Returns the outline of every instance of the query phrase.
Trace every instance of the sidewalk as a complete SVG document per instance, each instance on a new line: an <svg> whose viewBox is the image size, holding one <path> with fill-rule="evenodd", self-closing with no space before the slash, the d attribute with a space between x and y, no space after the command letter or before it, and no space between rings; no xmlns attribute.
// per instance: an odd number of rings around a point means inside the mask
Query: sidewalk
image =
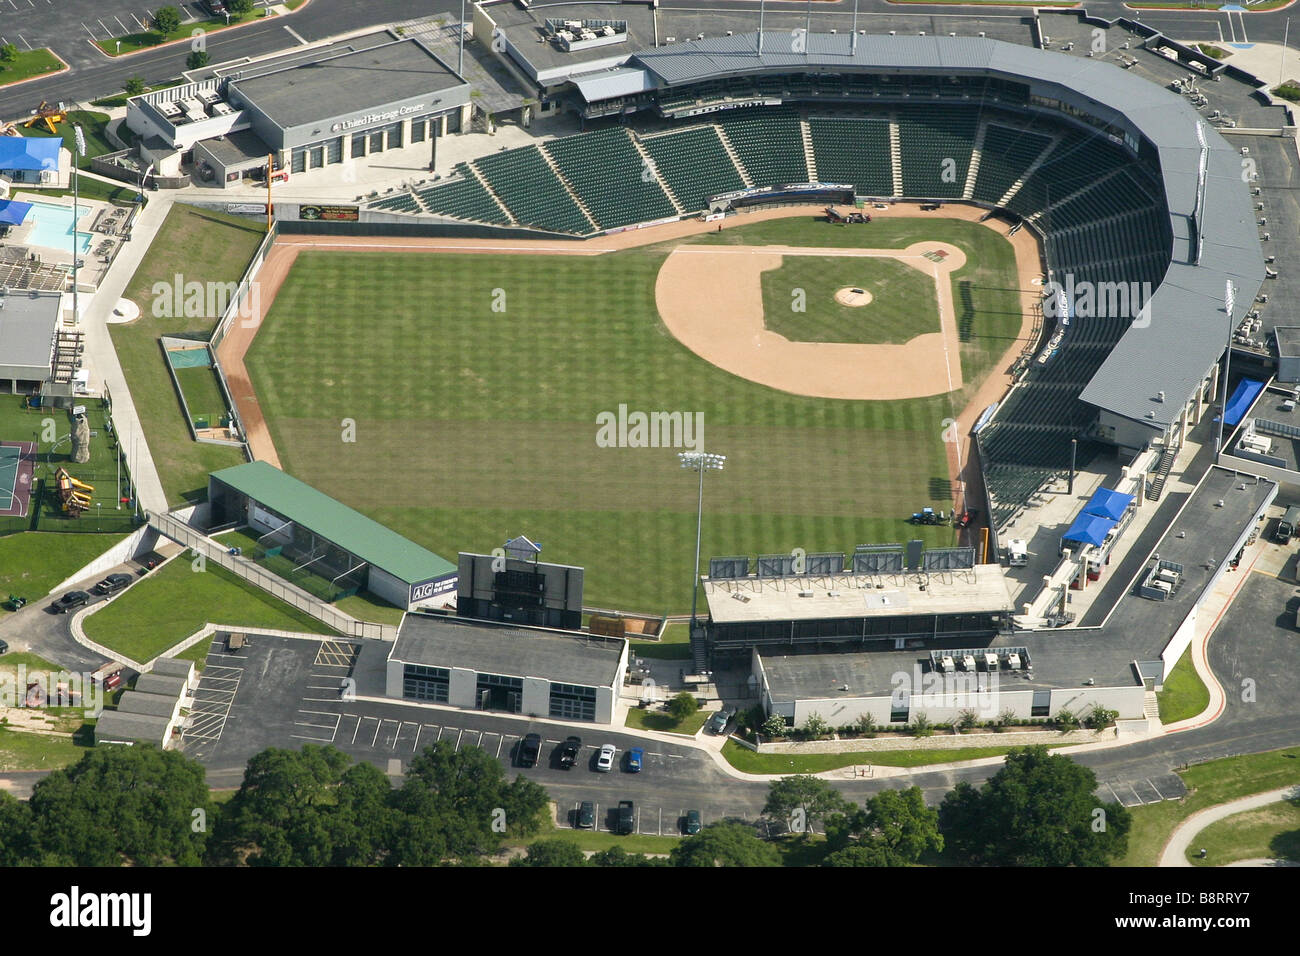
<svg viewBox="0 0 1300 956"><path fill-rule="evenodd" d="M1269 805L1275 802L1296 797L1300 792L1300 788L1291 786L1232 801L1197 812L1187 819L1174 830L1161 855L1158 865L1162 867L1189 867L1193 865L1186 858L1187 850L1201 831L1214 822L1239 813Z"/></svg>

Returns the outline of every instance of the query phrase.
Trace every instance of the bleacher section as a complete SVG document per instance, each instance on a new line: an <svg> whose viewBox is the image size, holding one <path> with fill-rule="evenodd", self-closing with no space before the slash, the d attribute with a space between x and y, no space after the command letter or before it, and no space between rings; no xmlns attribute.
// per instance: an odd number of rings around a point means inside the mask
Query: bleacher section
<svg viewBox="0 0 1300 956"><path fill-rule="evenodd" d="M744 188L743 180L720 140L714 126L708 125L642 140L642 144L656 164L660 174L688 213L706 209L708 199L715 195Z"/></svg>
<svg viewBox="0 0 1300 956"><path fill-rule="evenodd" d="M474 161L473 165L483 174L493 190L520 224L562 232L585 234L592 232L592 226L543 157L537 146L530 146L496 153Z"/></svg>
<svg viewBox="0 0 1300 956"><path fill-rule="evenodd" d="M453 168L453 176L460 177L459 181L447 181L416 190L419 200L428 212L473 221L503 225L509 223L509 218L479 181L475 177L466 164L462 163Z"/></svg>
<svg viewBox="0 0 1300 956"><path fill-rule="evenodd" d="M859 194L873 196L893 196L893 187L890 150L889 121L887 117L871 118L844 116L810 116L808 122L819 179L824 182L839 183L853 183Z"/></svg>
<svg viewBox="0 0 1300 956"><path fill-rule="evenodd" d="M798 112L782 106L732 111L720 123L756 187L808 182L810 178L803 149Z"/></svg>
<svg viewBox="0 0 1300 956"><path fill-rule="evenodd" d="M675 215L676 211L656 178L645 169L644 162L624 128L613 127L595 132L566 137L546 143L544 147L602 229L655 220Z"/></svg>
<svg viewBox="0 0 1300 956"><path fill-rule="evenodd" d="M369 203L369 208L388 212L405 213L418 213L423 211L420 205L414 196L407 191Z"/></svg>
<svg viewBox="0 0 1300 956"><path fill-rule="evenodd" d="M897 121L901 148L904 195L921 198L962 198L979 120L977 108L952 105L934 106L912 106L898 112Z"/></svg>
<svg viewBox="0 0 1300 956"><path fill-rule="evenodd" d="M1015 182L1026 173L1033 163L1052 142L1048 136L991 122L987 124L973 195L975 200L997 204Z"/></svg>

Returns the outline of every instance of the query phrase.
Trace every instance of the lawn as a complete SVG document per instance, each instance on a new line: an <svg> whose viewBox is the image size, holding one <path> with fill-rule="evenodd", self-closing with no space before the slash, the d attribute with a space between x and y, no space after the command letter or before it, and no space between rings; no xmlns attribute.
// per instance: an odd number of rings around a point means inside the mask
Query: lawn
<svg viewBox="0 0 1300 956"><path fill-rule="evenodd" d="M50 590L122 539L123 534L59 534L51 532L27 532L0 537L0 600L6 599L10 593L22 595L33 603L39 603ZM0 608L0 617L10 613Z"/></svg>
<svg viewBox="0 0 1300 956"><path fill-rule="evenodd" d="M158 317L153 312L153 286L161 281L170 288L179 274L184 282L238 282L263 237L263 227L235 217L176 203L123 294L141 307L142 317L129 325L111 325L111 335L169 504L174 507L206 499L207 473L246 461L240 448L194 442L191 437L157 340L163 335L208 339L220 315Z"/></svg>
<svg viewBox="0 0 1300 956"><path fill-rule="evenodd" d="M638 657L660 659L687 660L691 659L688 624L682 622L671 622L666 625L659 641L637 640L630 640L631 653Z"/></svg>
<svg viewBox="0 0 1300 956"><path fill-rule="evenodd" d="M597 444L597 414L619 409L699 413L705 424L704 447L728 456L725 471L710 474L705 493L702 555L850 550L855 544L923 538L930 547L953 544L951 528L913 528L905 519L923 506L951 508L944 428L1020 329L1011 248L983 226L944 220L943 237L965 247L969 263L956 278L972 284L971 313L960 318L967 388L957 394L907 402L852 402L797 397L742 380L699 359L667 333L654 310L654 280L669 248L663 245L592 257L301 252L246 359L285 469L438 554L488 550L520 532L547 544L543 559L587 567L584 601L592 605L660 613L688 611L696 518L696 483L683 473L672 448L604 448ZM727 241L778 241L804 245L832 244L847 234L808 220L763 233L764 223L728 231ZM872 244L897 248L935 233L935 220L891 219L873 234ZM356 442L341 443L339 422L356 421ZM608 561L613 542L626 560Z"/></svg>
<svg viewBox="0 0 1300 956"><path fill-rule="evenodd" d="M1013 747L971 747L946 750L878 751L825 754L790 755L786 754L757 754L729 739L723 746L722 755L734 767L742 772L756 774L815 774L850 766L871 764L898 767L914 767L987 758L1006 754ZM1065 746L1064 744L1047 744L1049 748Z"/></svg>
<svg viewBox="0 0 1300 956"><path fill-rule="evenodd" d="M1300 777L1300 747L1229 758L1195 765L1179 773L1190 793L1182 801L1169 801L1133 808L1128 853L1119 865L1142 867L1156 866L1162 850L1176 826L1195 812L1243 797L1295 784Z"/></svg>
<svg viewBox="0 0 1300 956"><path fill-rule="evenodd" d="M0 772L15 772L31 770L59 769L75 763L85 754L91 735L83 733L77 739L14 731L0 726Z"/></svg>
<svg viewBox="0 0 1300 956"><path fill-rule="evenodd" d="M172 656L178 659L194 662L197 672L202 672L206 665L206 659L211 649L215 636L199 641L188 649Z"/></svg>
<svg viewBox="0 0 1300 956"><path fill-rule="evenodd" d="M191 416L195 420L206 420L209 427L217 427L222 417L227 413L226 402L218 384L216 371L211 367L195 367L174 369Z"/></svg>
<svg viewBox="0 0 1300 956"><path fill-rule="evenodd" d="M1157 696L1160 721L1166 725L1193 717L1203 712L1209 703L1210 695L1208 689L1197 674L1192 664L1190 647L1180 658L1164 682L1163 689Z"/></svg>
<svg viewBox="0 0 1300 956"><path fill-rule="evenodd" d="M62 138L65 147L75 156L76 152L74 125L81 125L86 144L86 152L81 158L78 169L91 169L91 158L114 150L114 146L107 140L106 127L111 119L107 113L75 110L68 113L68 119L64 122L57 124L58 134L51 134L43 125L22 129L23 135L44 138L48 138L56 135ZM80 185L84 186L86 180L82 180Z"/></svg>
<svg viewBox="0 0 1300 956"><path fill-rule="evenodd" d="M165 34L156 29L133 33L107 40L94 40L95 44L105 53L111 56L123 55L154 47L166 42L190 38L194 29L199 29L207 33L211 33L262 18L267 14L264 9L256 9L242 16L231 15L228 25L225 17L214 17L206 20L183 23L176 29Z"/></svg>
<svg viewBox="0 0 1300 956"><path fill-rule="evenodd" d="M625 727L636 729L644 729L668 733L680 734L693 737L703 726L706 720L712 716L711 712L701 710L681 721L676 720L671 714L660 710L651 711L632 706L628 712Z"/></svg>
<svg viewBox="0 0 1300 956"><path fill-rule="evenodd" d="M406 610L395 606L367 591L362 591L333 602L337 609L359 620L398 626Z"/></svg>
<svg viewBox="0 0 1300 956"><path fill-rule="evenodd" d="M63 68L64 64L47 48L38 48L33 50L19 51L15 59L11 62L0 64L0 86L12 84L55 72Z"/></svg>
<svg viewBox="0 0 1300 956"><path fill-rule="evenodd" d="M677 821L672 821L672 836L663 836L636 834L619 835L606 831L581 830L569 827L557 827L534 838L529 843L539 840L559 839L575 844L585 851L598 852L618 845L631 854L668 854L681 838L676 832ZM606 808L601 806L600 811L603 818ZM668 820L664 827L668 830Z"/></svg>
<svg viewBox="0 0 1300 956"><path fill-rule="evenodd" d="M765 327L793 342L876 343L905 343L917 335L941 332L933 277L897 260L866 258L787 256L780 267L762 274ZM841 305L834 294L842 288L862 288L871 294L872 302L860 307Z"/></svg>
<svg viewBox="0 0 1300 956"><path fill-rule="evenodd" d="M1238 860L1273 858L1300 862L1300 800L1289 800L1237 814L1211 824L1197 835L1187 854L1188 861L1199 866L1222 866ZM1205 859L1201 860L1198 855L1201 848L1208 850Z"/></svg>
<svg viewBox="0 0 1300 956"><path fill-rule="evenodd" d="M118 444L106 425L112 417L97 399L85 403L90 433L90 457L86 463L72 462L70 439L73 425L67 411L50 408L25 409L21 396L0 395L0 438L9 441L33 441L38 446L33 478L41 495L38 509L35 490L27 517L0 517L0 535L21 531L64 532L121 532L134 530L130 507L119 507L121 497L129 497L128 474L123 461L119 494ZM58 468L66 468L72 477L95 488L90 494L92 505L80 518L65 515L57 495L56 480ZM113 542L100 543L92 558ZM77 549L92 548L96 545L78 545ZM78 569L79 564L67 569L69 574ZM48 586L56 585L61 578L55 578Z"/></svg>
<svg viewBox="0 0 1300 956"><path fill-rule="evenodd" d="M140 663L149 661L210 622L255 629L260 627L326 634L335 633L312 617L288 606L215 564L208 563L204 571L196 573L187 554L166 564L100 611L83 619L86 636Z"/></svg>

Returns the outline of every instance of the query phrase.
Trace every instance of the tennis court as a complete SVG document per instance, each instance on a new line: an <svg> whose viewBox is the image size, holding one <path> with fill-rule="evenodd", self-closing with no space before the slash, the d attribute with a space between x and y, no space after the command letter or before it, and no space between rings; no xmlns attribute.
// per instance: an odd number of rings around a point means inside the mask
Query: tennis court
<svg viewBox="0 0 1300 956"><path fill-rule="evenodd" d="M0 517L25 517L28 513L33 478L35 445L30 442L0 442Z"/></svg>

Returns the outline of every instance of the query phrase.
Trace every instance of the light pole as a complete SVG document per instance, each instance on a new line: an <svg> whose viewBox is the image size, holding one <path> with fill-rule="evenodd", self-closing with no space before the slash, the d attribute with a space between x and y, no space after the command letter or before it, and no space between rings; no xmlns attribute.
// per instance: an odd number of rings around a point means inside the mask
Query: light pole
<svg viewBox="0 0 1300 956"><path fill-rule="evenodd" d="M697 514L697 531L695 551L695 569L692 586L691 636L693 636L696 628L700 553L702 522L702 500L703 480L705 472L711 470L722 471L727 456L698 452L682 452L677 455L682 468L697 471L699 475Z"/></svg>
<svg viewBox="0 0 1300 956"><path fill-rule="evenodd" d="M78 237L77 225L79 217L79 167L80 159L86 150L84 134L81 125L74 125L74 138L76 149L76 156L72 172L74 191L74 216L72 226L74 324L79 326L80 320L78 289Z"/></svg>
<svg viewBox="0 0 1300 956"><path fill-rule="evenodd" d="M1229 378L1233 325L1233 310L1235 303L1235 287L1229 279L1225 286L1225 311L1227 315L1227 338L1225 354L1223 395L1221 412L1219 418L1218 433L1216 441L1215 464L1219 462L1223 448L1223 433L1229 395Z"/></svg>

